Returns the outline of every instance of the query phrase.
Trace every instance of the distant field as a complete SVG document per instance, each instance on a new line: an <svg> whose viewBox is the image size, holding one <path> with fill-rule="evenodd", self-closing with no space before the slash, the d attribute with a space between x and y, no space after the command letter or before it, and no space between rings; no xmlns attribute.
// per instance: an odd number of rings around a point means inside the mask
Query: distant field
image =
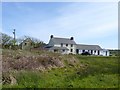
<svg viewBox="0 0 120 90"><path fill-rule="evenodd" d="M120 50L108 50L110 51L110 55L114 56L118 56L120 54Z"/></svg>
<svg viewBox="0 0 120 90"><path fill-rule="evenodd" d="M4 88L33 88L31 87L38 88L118 88L118 57L113 56L109 57L97 56L90 56L72 55L66 55L50 54L49 52L49 55L55 57L53 56L61 57L60 61L64 63L64 67L57 67L56 65L56 68L46 69L45 71L33 70L24 70L26 69L20 70L10 70L12 71L8 73L10 73L16 78L17 82L16 84L12 85L8 84L4 84L3 87ZM38 55L44 54L42 53L33 53L32 51L32 55L29 51L29 56ZM71 63L67 60L72 60L75 59L74 62L77 62L74 64ZM18 54L24 56L23 52L20 54ZM2 53L5 54L6 54L7 51L6 51ZM73 57L75 58L71 59L69 59ZM7 76L6 72L5 75ZM14 58L16 58L15 56ZM10 51L9 52L10 54ZM45 51L44 53L45 54Z"/></svg>

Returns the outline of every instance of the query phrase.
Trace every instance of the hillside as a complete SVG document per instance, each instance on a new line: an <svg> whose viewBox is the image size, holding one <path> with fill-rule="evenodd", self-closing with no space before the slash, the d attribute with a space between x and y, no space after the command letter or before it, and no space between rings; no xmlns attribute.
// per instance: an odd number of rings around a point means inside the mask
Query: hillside
<svg viewBox="0 0 120 90"><path fill-rule="evenodd" d="M2 54L3 58L2 56L3 60L3 71L5 72L15 70L19 71L20 70L34 70L43 71L48 69L60 67L64 67L66 66L65 63L65 62L69 63L69 64L74 65L75 65L79 64L77 58L70 56L72 55L67 56L56 53L52 53L45 51L31 51L17 50L13 51L15 50L3 50L3 56ZM65 61L64 63L64 58L65 60Z"/></svg>
<svg viewBox="0 0 120 90"><path fill-rule="evenodd" d="M118 59L117 57L113 57L91 56L71 55L63 55L56 53L52 53L45 51L36 51L38 50L33 51L29 51L15 50L17 51L11 50L3 50L2 64L3 70L2 68L3 76L3 86L4 88L8 87L13 88L17 87L18 88L23 88L27 87L32 88L30 87L43 88L62 88L60 87L69 88L116 88L118 87Z"/></svg>

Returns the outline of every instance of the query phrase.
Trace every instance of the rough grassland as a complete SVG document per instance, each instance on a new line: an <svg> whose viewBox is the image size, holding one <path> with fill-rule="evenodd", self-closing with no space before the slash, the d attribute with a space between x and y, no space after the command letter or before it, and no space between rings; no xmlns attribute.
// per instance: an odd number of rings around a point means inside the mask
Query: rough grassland
<svg viewBox="0 0 120 90"><path fill-rule="evenodd" d="M3 79L4 83L3 84L3 88L33 88L31 87L38 88L118 88L118 58L116 57L109 57L95 56L91 56L71 55L64 55L46 52L47 51L33 51L31 52L18 50L18 51L7 50L3 50ZM12 84L11 83L10 74L16 81L16 82Z"/></svg>

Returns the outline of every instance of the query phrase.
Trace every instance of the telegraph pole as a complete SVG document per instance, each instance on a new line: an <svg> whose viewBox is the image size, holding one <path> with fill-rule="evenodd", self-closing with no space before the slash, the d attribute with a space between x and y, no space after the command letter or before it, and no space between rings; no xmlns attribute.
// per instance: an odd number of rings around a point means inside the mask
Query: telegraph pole
<svg viewBox="0 0 120 90"><path fill-rule="evenodd" d="M13 30L14 38L14 47L16 42L15 35L15 29L13 29L14 31Z"/></svg>

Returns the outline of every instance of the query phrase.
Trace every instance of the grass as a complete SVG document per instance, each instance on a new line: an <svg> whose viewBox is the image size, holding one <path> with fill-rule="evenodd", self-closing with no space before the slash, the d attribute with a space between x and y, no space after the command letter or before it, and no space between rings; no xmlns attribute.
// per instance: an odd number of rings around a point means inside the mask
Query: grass
<svg viewBox="0 0 120 90"><path fill-rule="evenodd" d="M39 71L30 71L24 70L22 71L12 72L12 75L16 78L17 82L17 84L15 85L3 85L3 88L118 88L118 57L110 57L94 56L90 56L72 55L66 55L62 58L66 66L62 68L52 68L51 70L47 70L43 72ZM77 65L79 66L75 66L68 63L67 59L74 57L78 59L76 60L80 60L79 61ZM53 56L53 53L52 54Z"/></svg>

